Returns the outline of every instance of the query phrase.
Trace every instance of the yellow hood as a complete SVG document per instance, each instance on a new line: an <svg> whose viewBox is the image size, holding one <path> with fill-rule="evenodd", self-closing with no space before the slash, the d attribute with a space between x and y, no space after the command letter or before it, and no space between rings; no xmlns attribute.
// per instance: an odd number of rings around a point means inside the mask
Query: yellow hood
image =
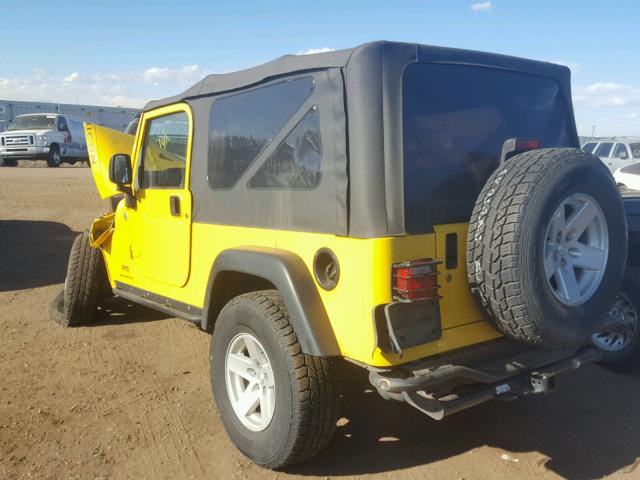
<svg viewBox="0 0 640 480"><path fill-rule="evenodd" d="M120 194L116 185L109 180L109 166L110 160L113 155L118 153L132 155L132 150L135 137L132 135L108 128L92 124L85 123L84 126L89 159L93 177L100 196L104 199Z"/></svg>

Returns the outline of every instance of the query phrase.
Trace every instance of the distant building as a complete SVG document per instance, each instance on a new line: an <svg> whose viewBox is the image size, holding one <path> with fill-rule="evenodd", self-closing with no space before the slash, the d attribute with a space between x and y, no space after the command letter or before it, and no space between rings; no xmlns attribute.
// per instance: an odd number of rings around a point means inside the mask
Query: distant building
<svg viewBox="0 0 640 480"><path fill-rule="evenodd" d="M88 105L60 104L55 103L1 100L0 98L0 132L6 130L9 124L15 116L33 113L56 113L74 115L82 118L87 122L123 131L134 116L141 111L137 109Z"/></svg>

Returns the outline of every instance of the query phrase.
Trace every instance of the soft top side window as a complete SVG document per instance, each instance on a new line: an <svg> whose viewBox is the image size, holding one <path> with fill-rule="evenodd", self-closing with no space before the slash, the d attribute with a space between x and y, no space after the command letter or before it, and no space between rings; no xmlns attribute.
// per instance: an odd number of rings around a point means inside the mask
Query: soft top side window
<svg viewBox="0 0 640 480"><path fill-rule="evenodd" d="M320 122L318 108L315 104L306 114L261 166L248 183L249 188L309 189L315 188L320 182L322 171L322 152L320 130Z"/></svg>
<svg viewBox="0 0 640 480"><path fill-rule="evenodd" d="M231 189L257 157L281 130L312 93L314 88L312 77L303 77L277 83L256 89L221 98L214 101L210 111L207 177L209 186L214 189Z"/></svg>

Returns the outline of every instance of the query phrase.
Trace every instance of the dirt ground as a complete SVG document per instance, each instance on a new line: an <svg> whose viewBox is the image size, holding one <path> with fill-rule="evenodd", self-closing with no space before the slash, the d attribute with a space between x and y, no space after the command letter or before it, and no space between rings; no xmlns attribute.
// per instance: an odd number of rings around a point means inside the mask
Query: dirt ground
<svg viewBox="0 0 640 480"><path fill-rule="evenodd" d="M533 397L509 403L489 403L436 423L404 404L386 402L357 382L348 385L344 410L335 439L321 457L285 472L271 472L257 467L235 450L228 440L213 405L208 376L209 335L189 323L117 301L92 326L65 330L49 320L48 305L63 285L69 248L76 234L87 227L93 217L105 209L96 195L88 168L0 168L0 480L36 478L51 479L209 479L310 477L343 478L365 475L380 478L421 479L567 478L572 479L610 478L640 479L640 377L618 375L593 365L560 378L558 391L547 398Z"/></svg>

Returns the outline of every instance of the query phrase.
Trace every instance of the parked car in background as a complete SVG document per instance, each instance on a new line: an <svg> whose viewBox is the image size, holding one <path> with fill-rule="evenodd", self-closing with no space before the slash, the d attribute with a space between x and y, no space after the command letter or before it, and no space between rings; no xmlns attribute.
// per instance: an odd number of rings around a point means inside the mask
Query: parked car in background
<svg viewBox="0 0 640 480"><path fill-rule="evenodd" d="M78 161L88 161L88 156L83 124L83 120L79 117L50 113L52 114L30 114L17 116L4 133L0 134L0 165L9 166L16 166L19 159L35 160L46 160L49 167L59 167L63 162L74 163Z"/></svg>
<svg viewBox="0 0 640 480"><path fill-rule="evenodd" d="M640 192L640 163L635 163L618 169L614 173L614 177L621 191L626 192L631 191Z"/></svg>
<svg viewBox="0 0 640 480"><path fill-rule="evenodd" d="M581 149L587 153L591 153L599 157L613 174L618 169L640 162L640 137L614 137L609 139L600 139L597 141L592 141L585 143Z"/></svg>
<svg viewBox="0 0 640 480"><path fill-rule="evenodd" d="M592 337L591 342L602 351L603 357L598 363L612 370L633 373L640 371L640 330L638 329L640 313L640 192L623 193L623 202L627 218L628 232L628 253L626 270L621 288L607 316L607 320ZM633 168L640 172L640 163L622 170Z"/></svg>

